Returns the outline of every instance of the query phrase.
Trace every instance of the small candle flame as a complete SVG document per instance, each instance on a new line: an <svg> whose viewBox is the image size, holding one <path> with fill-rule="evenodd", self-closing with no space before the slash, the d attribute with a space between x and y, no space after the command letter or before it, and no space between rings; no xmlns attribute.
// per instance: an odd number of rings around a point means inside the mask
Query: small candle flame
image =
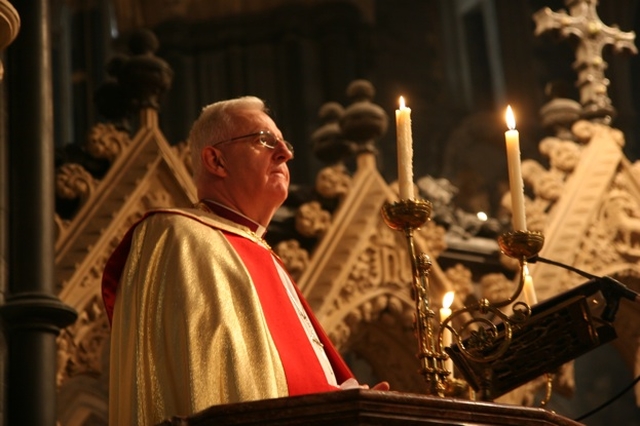
<svg viewBox="0 0 640 426"><path fill-rule="evenodd" d="M516 128L516 124L514 114L510 105L508 105L506 112L506 122L509 129L509 130L513 130Z"/></svg>
<svg viewBox="0 0 640 426"><path fill-rule="evenodd" d="M399 103L400 109L404 109L405 107L405 101L403 96L400 96L399 101Z"/></svg>
<svg viewBox="0 0 640 426"><path fill-rule="evenodd" d="M450 291L446 293L443 299L443 303L442 306L444 309L448 309L450 308L452 304L454 299L455 293L454 291Z"/></svg>

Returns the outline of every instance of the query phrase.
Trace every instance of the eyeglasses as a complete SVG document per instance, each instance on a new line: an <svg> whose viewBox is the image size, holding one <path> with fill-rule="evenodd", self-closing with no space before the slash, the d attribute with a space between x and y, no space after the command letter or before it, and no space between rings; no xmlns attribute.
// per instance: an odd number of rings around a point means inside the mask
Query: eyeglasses
<svg viewBox="0 0 640 426"><path fill-rule="evenodd" d="M293 147L290 143L283 139L278 138L269 131L261 131L254 133L250 134L236 137L218 142L211 145L212 146L216 146L227 143L247 138L259 136L259 140L260 144L267 148L271 149L275 149L277 146L279 141L283 142L288 151L293 155L294 151Z"/></svg>

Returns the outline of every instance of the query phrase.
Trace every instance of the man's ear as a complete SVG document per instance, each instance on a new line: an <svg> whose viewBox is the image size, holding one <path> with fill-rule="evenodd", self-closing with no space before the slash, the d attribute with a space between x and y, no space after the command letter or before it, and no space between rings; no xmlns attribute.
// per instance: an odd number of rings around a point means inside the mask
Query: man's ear
<svg viewBox="0 0 640 426"><path fill-rule="evenodd" d="M227 173L222 160L221 152L216 148L211 146L207 146L201 150L201 159L203 168L209 173L213 175L218 176L224 177Z"/></svg>

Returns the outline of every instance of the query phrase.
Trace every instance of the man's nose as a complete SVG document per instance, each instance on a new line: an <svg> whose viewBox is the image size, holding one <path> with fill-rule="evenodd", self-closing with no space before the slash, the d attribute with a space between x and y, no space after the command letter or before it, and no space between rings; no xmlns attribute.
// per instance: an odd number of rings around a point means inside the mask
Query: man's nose
<svg viewBox="0 0 640 426"><path fill-rule="evenodd" d="M288 161L294 158L294 155L292 146L290 149L290 144L282 140L278 140L278 143L276 149L278 158L283 160L284 161Z"/></svg>

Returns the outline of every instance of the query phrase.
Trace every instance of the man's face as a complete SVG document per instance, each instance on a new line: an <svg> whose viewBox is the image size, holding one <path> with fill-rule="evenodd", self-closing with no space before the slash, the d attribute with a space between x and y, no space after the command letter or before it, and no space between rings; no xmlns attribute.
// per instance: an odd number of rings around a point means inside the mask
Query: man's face
<svg viewBox="0 0 640 426"><path fill-rule="evenodd" d="M237 199L242 199L246 202L259 204L271 207L275 209L281 205L287 197L290 178L287 162L293 158L293 154L289 151L282 141L282 134L273 120L264 112L251 110L238 119L239 125L232 136L237 137L264 131L269 131L279 139L274 149L269 148L261 144L258 135L237 140L218 147L222 153L222 160L228 175L227 180L228 188Z"/></svg>

